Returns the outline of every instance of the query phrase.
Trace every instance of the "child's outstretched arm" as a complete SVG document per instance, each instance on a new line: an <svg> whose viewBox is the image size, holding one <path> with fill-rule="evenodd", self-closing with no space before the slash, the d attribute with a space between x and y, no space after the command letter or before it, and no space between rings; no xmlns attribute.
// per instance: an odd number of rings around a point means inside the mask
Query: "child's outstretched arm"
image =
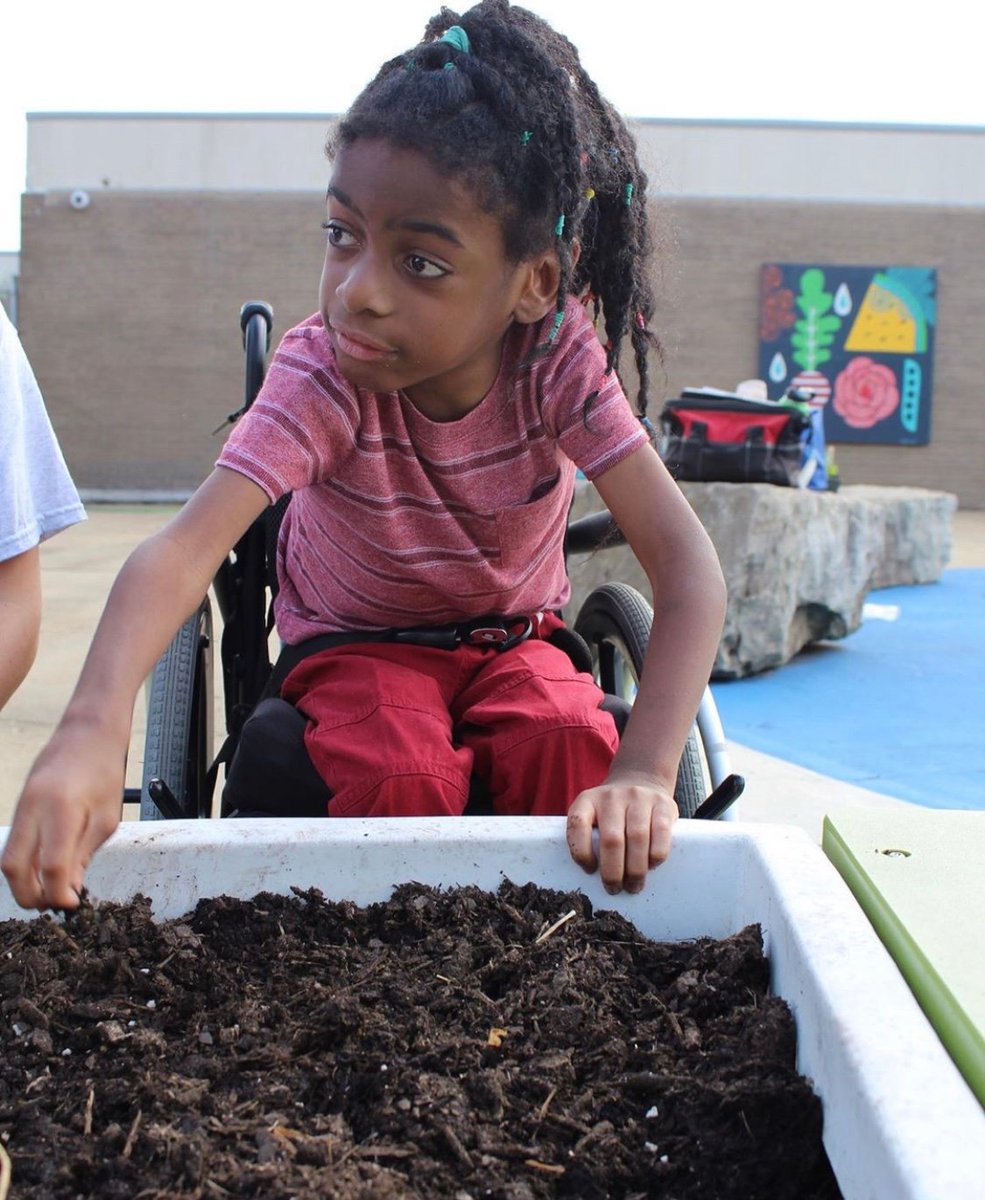
<svg viewBox="0 0 985 1200"><path fill-rule="evenodd" d="M715 659L725 615L725 586L717 555L708 535L652 447L647 444L594 482L645 571L654 595L654 618L638 695L605 784L579 794L568 813L567 836L573 858L589 872L598 868L609 892L641 890L648 869L667 858L677 808L673 798L679 761ZM592 846L592 828L599 828L598 861Z"/></svg>
<svg viewBox="0 0 985 1200"><path fill-rule="evenodd" d="M259 486L229 469L217 468L167 527L142 543L127 559L112 588L77 685L54 734L33 765L21 794L0 864L17 902L25 907L75 908L78 904L85 870L95 850L109 837L120 821L126 756L134 703L140 686L179 627L204 597L223 558L269 501Z"/></svg>

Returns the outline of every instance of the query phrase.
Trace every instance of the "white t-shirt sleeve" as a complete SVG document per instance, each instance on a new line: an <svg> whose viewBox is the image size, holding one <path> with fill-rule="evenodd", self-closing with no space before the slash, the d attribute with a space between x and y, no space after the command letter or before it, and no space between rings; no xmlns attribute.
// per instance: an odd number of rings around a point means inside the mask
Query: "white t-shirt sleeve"
<svg viewBox="0 0 985 1200"><path fill-rule="evenodd" d="M5 311L0 305L0 561L21 554L66 527L85 519L85 512L69 473L46 411L39 388L18 336Z"/></svg>

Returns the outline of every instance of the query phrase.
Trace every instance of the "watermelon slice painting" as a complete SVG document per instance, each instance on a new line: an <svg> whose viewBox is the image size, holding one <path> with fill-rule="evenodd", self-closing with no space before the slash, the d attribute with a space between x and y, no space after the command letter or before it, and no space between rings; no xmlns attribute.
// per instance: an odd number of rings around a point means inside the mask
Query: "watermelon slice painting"
<svg viewBox="0 0 985 1200"><path fill-rule="evenodd" d="M770 398L778 398L792 385L813 389L815 406L824 408L825 437L829 442L910 445L926 445L930 439L932 359L937 316L936 275L934 268L906 266L847 266L773 263L763 265L760 286L760 335L759 376L768 381ZM776 320L776 296L791 296L793 312L784 324ZM762 311L772 297L772 313Z"/></svg>
<svg viewBox="0 0 985 1200"><path fill-rule="evenodd" d="M876 274L869 285L845 343L845 349L854 352L921 353L926 352L928 324L933 324L936 308L933 296L927 294L927 272L922 272L923 279L914 280L918 288L911 288L910 279L915 272L890 269Z"/></svg>

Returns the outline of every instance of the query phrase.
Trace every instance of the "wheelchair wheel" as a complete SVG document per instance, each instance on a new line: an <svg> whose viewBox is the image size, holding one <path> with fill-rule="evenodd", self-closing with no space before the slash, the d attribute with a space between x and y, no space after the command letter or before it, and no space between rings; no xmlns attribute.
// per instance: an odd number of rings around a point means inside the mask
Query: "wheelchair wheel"
<svg viewBox="0 0 985 1200"><path fill-rule="evenodd" d="M585 640L591 652L596 680L604 692L632 702L635 698L653 618L652 609L638 590L623 583L605 583L589 594L577 615L574 629ZM698 728L692 725L679 766L675 790L675 800L682 817L690 817L707 794Z"/></svg>
<svg viewBox="0 0 985 1200"><path fill-rule="evenodd" d="M211 816L212 799L207 777L212 758L212 707L213 697L212 610L207 596L196 613L185 622L154 668L148 688L147 724L140 806L140 820L157 820L177 816L192 818ZM177 809L155 798L153 780L162 780L177 803Z"/></svg>

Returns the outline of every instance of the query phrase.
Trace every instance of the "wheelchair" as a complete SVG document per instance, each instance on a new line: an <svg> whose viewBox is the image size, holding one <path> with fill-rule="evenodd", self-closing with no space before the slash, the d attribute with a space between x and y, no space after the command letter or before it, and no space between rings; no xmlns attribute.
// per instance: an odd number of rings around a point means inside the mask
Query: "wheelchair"
<svg viewBox="0 0 985 1200"><path fill-rule="evenodd" d="M141 789L128 789L124 802L139 803L141 820L205 818L238 815L215 799L220 772L228 778L247 722L261 703L289 706L276 698L275 680L284 674L270 655L276 582L275 561L277 534L290 497L285 497L254 522L218 569L211 590L159 659L146 685L147 724ZM631 706L640 677L653 614L650 605L637 589L614 581L597 587L586 599L561 643L580 669L593 673L620 728ZM725 737L710 689L706 688L679 766L675 794L681 817L718 816L741 791L742 780L731 774ZM262 301L244 304L239 317L245 358L245 403L219 426L232 423L249 408L263 383L273 324L272 309ZM285 788L306 788L316 798L321 785L303 747L304 717L292 709L295 719L279 726L279 746L270 746L270 761L284 772L274 778ZM564 545L566 559L624 543L611 514L599 511L568 524ZM211 595L215 598L222 624L219 646L225 738L214 753L215 623ZM465 814L491 811L475 787ZM710 788L719 801L705 800Z"/></svg>

